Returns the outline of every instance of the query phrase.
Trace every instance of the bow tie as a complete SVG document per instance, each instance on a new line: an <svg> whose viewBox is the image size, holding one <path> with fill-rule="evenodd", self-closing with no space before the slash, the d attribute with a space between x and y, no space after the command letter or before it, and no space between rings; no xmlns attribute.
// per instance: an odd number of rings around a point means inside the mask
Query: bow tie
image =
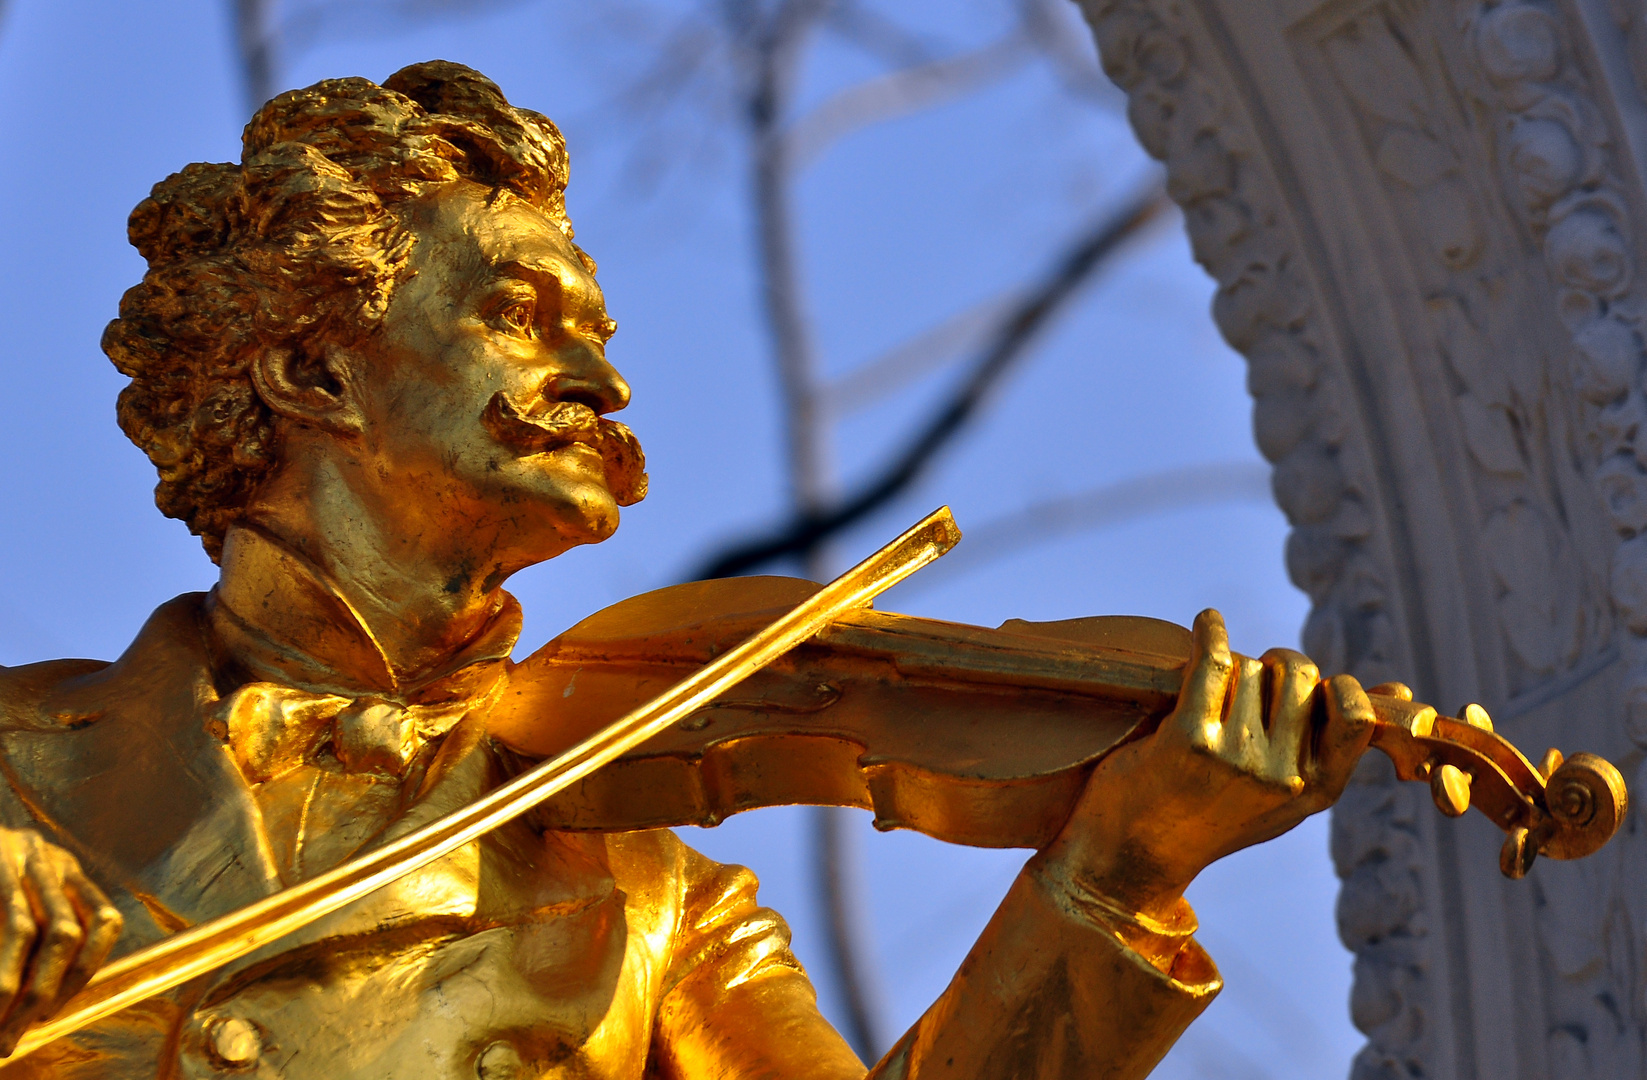
<svg viewBox="0 0 1647 1080"><path fill-rule="evenodd" d="M241 687L220 702L209 723L214 734L226 741L247 782L257 784L272 780L329 748L344 770L400 777L424 747L447 732L468 713L491 702L492 693L473 699L427 705L403 705L376 697L353 698L305 691L267 682L254 682Z"/></svg>

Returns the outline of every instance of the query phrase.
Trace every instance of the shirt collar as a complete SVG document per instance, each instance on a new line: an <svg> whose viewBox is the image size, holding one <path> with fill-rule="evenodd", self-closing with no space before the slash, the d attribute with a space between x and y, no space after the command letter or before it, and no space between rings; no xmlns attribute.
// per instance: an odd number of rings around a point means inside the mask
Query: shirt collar
<svg viewBox="0 0 1647 1080"><path fill-rule="evenodd" d="M513 596L499 589L493 610L476 634L442 661L423 671L398 671L362 619L320 568L264 531L240 525L227 533L221 561L223 573L208 602L208 617L220 650L250 678L352 697L373 695L409 703L428 703L475 697L486 693L501 675L521 630L521 608Z"/></svg>

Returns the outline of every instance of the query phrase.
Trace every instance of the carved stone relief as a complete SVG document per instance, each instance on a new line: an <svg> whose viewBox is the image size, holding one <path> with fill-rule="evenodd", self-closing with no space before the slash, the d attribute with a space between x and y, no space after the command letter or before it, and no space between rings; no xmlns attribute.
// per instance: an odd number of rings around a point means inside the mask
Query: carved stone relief
<svg viewBox="0 0 1647 1080"><path fill-rule="evenodd" d="M1213 312L1225 337L1248 358L1257 445L1274 464L1275 496L1294 526L1286 547L1291 577L1314 601L1303 644L1326 668L1350 670L1369 683L1402 676L1441 706L1481 701L1520 745L1594 749L1647 776L1647 353L1647 279L1636 273L1647 228L1647 8L1617 0L1082 0L1108 72L1129 95L1131 120L1144 147L1164 161L1198 258L1219 283ZM1528 884L1497 880L1492 830L1436 820L1371 757L1334 815L1333 856L1342 880L1340 932L1357 957L1351 1016L1370 1041L1353 1067L1356 1078L1643 1077L1647 1008L1647 842L1636 816L1608 854L1584 864L1537 866Z"/></svg>

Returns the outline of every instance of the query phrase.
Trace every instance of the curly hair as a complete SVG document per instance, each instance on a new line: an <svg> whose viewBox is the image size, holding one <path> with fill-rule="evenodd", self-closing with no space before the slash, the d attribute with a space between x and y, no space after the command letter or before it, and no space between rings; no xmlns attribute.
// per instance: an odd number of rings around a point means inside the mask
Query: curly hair
<svg viewBox="0 0 1647 1080"><path fill-rule="evenodd" d="M414 238L401 219L404 204L434 186L464 179L511 192L535 205L571 238L564 200L569 167L563 137L546 116L511 106L495 84L470 68L441 60L406 67L380 85L358 78L329 80L273 98L246 125L240 164L196 163L158 183L129 216L129 238L150 267L141 283L126 292L102 339L102 350L131 382L118 396L120 427L159 470L156 504L164 514L183 520L216 561L226 532L279 461L279 428L250 380L249 365L262 350L288 349L300 364L315 364L323 342L354 344L375 331L409 259Z"/></svg>

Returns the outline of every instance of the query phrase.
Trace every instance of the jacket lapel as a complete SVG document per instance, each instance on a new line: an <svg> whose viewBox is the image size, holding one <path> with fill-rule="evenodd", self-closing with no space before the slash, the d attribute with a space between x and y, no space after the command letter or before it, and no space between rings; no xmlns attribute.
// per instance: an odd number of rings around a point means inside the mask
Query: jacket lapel
<svg viewBox="0 0 1647 1080"><path fill-rule="evenodd" d="M39 727L0 735L11 783L34 815L106 885L132 893L163 930L173 930L223 913L276 891L279 882L256 802L221 741L207 730L206 713L217 701L202 629L202 594L186 594L158 608L121 659L99 670L63 680L39 701Z"/></svg>

